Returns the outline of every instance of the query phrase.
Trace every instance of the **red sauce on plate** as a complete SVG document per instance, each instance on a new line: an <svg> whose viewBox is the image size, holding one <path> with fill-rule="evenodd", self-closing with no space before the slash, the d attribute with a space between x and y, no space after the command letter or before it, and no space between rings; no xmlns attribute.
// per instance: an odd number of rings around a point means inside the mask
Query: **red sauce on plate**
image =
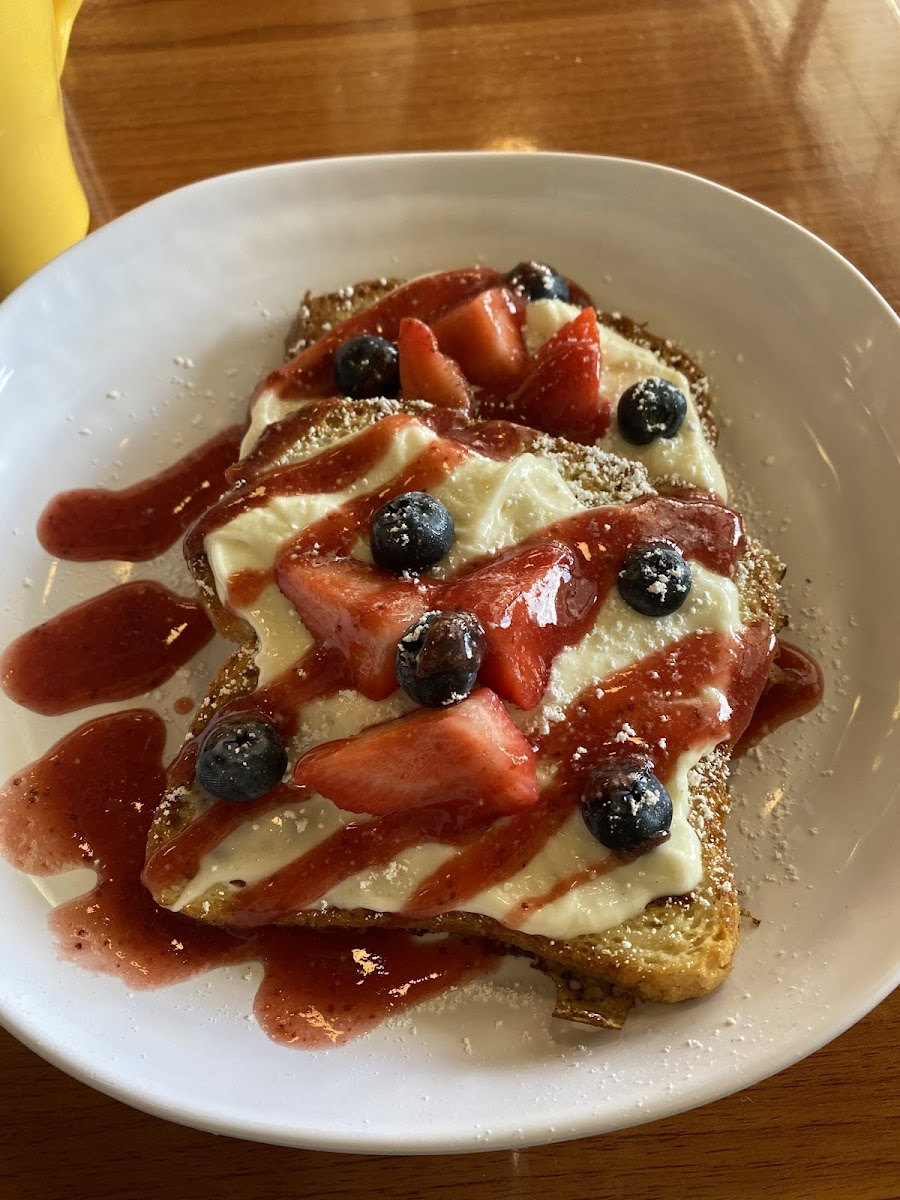
<svg viewBox="0 0 900 1200"><path fill-rule="evenodd" d="M477 942L454 938L423 944L402 931L267 929L251 937L195 921L157 906L139 880L148 830L165 787L164 751L166 730L160 717L148 709L134 709L94 719L66 736L37 761L17 772L0 791L0 852L19 870L46 876L77 867L92 867L99 878L89 892L50 911L49 923L62 957L89 969L118 976L131 988L148 989L168 985L221 965L262 962L266 973L253 1007L261 1027L276 1041L311 1049L340 1044L412 1004L494 968L499 957Z"/></svg>
<svg viewBox="0 0 900 1200"><path fill-rule="evenodd" d="M178 596L156 581L135 581L121 585L73 607L22 635L8 647L0 659L0 681L8 696L22 706L46 716L70 712L89 705L130 699L160 686L212 639L214 629L199 604Z"/></svg>
<svg viewBox="0 0 900 1200"><path fill-rule="evenodd" d="M735 747L735 755L741 755L756 745L782 725L813 710L821 701L824 688L821 668L809 654L791 643L779 638L770 675L745 731Z"/></svg>
<svg viewBox="0 0 900 1200"><path fill-rule="evenodd" d="M71 490L57 494L43 510L36 529L42 546L53 556L73 561L123 560L134 562L151 560L173 545L189 525L222 496L228 485L224 470L236 459L244 426L231 427L159 474L121 490L98 488Z"/></svg>
<svg viewBox="0 0 900 1200"><path fill-rule="evenodd" d="M242 960L246 949L233 935L160 909L140 882L147 833L165 786L164 752L166 731L162 718L148 709L134 709L98 718L78 727L33 763L15 774L0 791L0 850L19 869L41 877L84 865L96 869L99 881L88 894L52 909L48 919L63 957L100 972L120 975L129 987L153 987L177 981L221 963Z"/></svg>
<svg viewBox="0 0 900 1200"><path fill-rule="evenodd" d="M257 945L266 973L255 1000L254 1013L262 1029L276 1042L304 1049L320 1049L341 1044L373 1028L389 1016L493 970L502 957L478 940L454 937L424 942L398 930L309 930L272 927L258 932Z"/></svg>

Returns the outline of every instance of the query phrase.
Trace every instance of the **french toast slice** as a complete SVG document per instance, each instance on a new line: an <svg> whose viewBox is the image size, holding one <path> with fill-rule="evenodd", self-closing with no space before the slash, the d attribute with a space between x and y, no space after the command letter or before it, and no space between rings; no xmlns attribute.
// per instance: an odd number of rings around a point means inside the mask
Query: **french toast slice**
<svg viewBox="0 0 900 1200"><path fill-rule="evenodd" d="M535 959L557 981L560 1016L617 1027L632 997L672 1002L706 993L720 982L729 969L738 937L739 907L723 836L726 811L728 747L714 746L701 756L688 773L687 820L698 836L701 862L701 878L688 894L655 897L627 919L596 933L557 937L516 929L484 913L453 909L426 918L362 907L312 906L278 916L278 922L312 926L398 926L423 932L452 932L488 938ZM260 647L253 626L224 601L203 537L188 538L189 563L201 597L218 631L240 644L205 697L172 776L171 787L156 816L149 838L146 880L158 902L197 919L226 924L235 923L245 882L239 875L186 893L184 880L171 881L153 865L165 860L166 852L216 802L198 786L187 766L209 722L228 706L252 697L260 685ZM332 401L309 404L291 428L289 415L281 423L279 439L263 438L235 470L237 497L265 487L270 474L320 457L367 429L400 416L428 418L429 408L414 401ZM522 451L551 466L583 506L621 506L655 494L643 467L599 450L540 435L528 435ZM759 622L772 631L780 625L777 590L779 565L756 544L748 540L734 572L743 624ZM293 813L298 801L289 797L281 806Z"/></svg>
<svg viewBox="0 0 900 1200"><path fill-rule="evenodd" d="M683 380L704 439L712 456L718 441L718 430L712 405L709 378L695 358L669 338L654 333L646 325L621 312L596 310L601 329L615 335L652 356L640 365L651 370L654 359L672 373L672 382ZM330 293L316 294L306 291L284 341L286 363L351 316L358 315L406 283L403 279L394 277L363 281ZM659 486L696 486L696 479L686 479L671 471L654 472L651 464L647 464L653 482ZM603 445L624 457L643 461L644 455L618 438L614 446ZM587 295L575 292L580 302L587 302ZM708 483L713 472L706 472L703 482ZM555 320L562 320L566 314L560 311Z"/></svg>

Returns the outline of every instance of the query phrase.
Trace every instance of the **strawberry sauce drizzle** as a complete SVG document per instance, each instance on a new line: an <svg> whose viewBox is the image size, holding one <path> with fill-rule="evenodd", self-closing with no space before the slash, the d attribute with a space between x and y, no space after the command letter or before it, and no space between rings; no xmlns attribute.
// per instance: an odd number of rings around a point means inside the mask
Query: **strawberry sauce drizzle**
<svg viewBox="0 0 900 1200"><path fill-rule="evenodd" d="M175 884L183 883L199 870L203 856L246 822L262 818L268 813L285 808L295 793L284 784L256 801L240 804L213 803L200 818L193 821L152 855L141 874L144 885L159 892Z"/></svg>
<svg viewBox="0 0 900 1200"><path fill-rule="evenodd" d="M191 528L185 540L185 551L189 562L198 560L203 553L205 537L244 513L265 505L275 497L338 492L346 489L365 477L383 458L399 431L416 423L415 418L399 413L366 428L349 440L300 463L279 468L266 475L264 482L249 481L219 504L212 507ZM376 510L394 496L409 490L426 490L445 480L468 454L466 447L456 439L438 437L394 477L378 489L355 498L332 510L306 528L281 554L317 548L320 554L347 553ZM266 586L260 579L256 586Z"/></svg>
<svg viewBox="0 0 900 1200"><path fill-rule="evenodd" d="M577 779L556 788L545 804L489 828L469 829L464 818L435 808L344 827L308 854L233 898L229 919L246 926L264 925L312 903L335 885L359 871L385 864L409 846L430 841L460 846L459 852L420 886L409 902L409 911L424 916L451 909L487 887L503 882L525 865L572 812L579 786ZM629 505L594 509L559 522L522 545L489 560L486 566L529 549L561 544L572 551L556 597L556 617L539 631L548 668L556 653L584 637L613 586L621 561L631 546L649 538L671 538L688 558L724 575L730 574L744 544L741 518L717 503L651 496ZM457 442L440 437L384 489L348 502L313 524L279 554L278 576L286 563L315 549L317 554L346 554L376 508L393 494L435 485L466 452ZM166 847L166 879L189 879L200 861L231 829L219 834L215 806ZM479 613L479 583L485 564L475 563L450 580L424 583L428 606L470 609ZM286 731L289 712L295 725L304 702L299 695L273 703L268 688L223 707L219 719L235 707L263 711ZM691 661L690 671L698 689L714 667L727 675L729 656L741 658L743 650L720 640L706 647L710 661ZM670 732L673 755L703 741L722 740L701 727ZM190 784L197 745L189 742L171 777ZM577 731L572 749L586 742L591 716L576 720L574 712L564 724ZM312 697L319 694L316 670L299 668ZM151 860L144 879L155 880L156 860ZM514 662L516 646L505 647L504 659ZM637 693L654 691L636 678ZM678 656L662 668L680 669ZM336 671L335 653L329 652L326 659ZM620 723L635 715L616 713ZM347 686L346 676L332 686Z"/></svg>
<svg viewBox="0 0 900 1200"><path fill-rule="evenodd" d="M536 437L535 431L509 421L495 420L468 422L462 414L451 409L435 407L414 414L398 414L380 419L379 426L389 419L394 423L389 429L417 421L429 428L439 436L451 439L477 452L502 461L529 447ZM266 427L256 444L246 457L235 463L226 473L232 486L238 488L271 471L271 464L328 420L328 416L342 414L347 401L340 397L328 397L306 402L280 420ZM324 480L321 490L332 492L346 486L338 473L332 478ZM354 462L342 456L337 460L348 465L348 483L364 474L366 468L354 469ZM361 430L346 446L353 446L366 430ZM311 486L300 490L314 491ZM307 464L315 459L305 459Z"/></svg>
<svg viewBox="0 0 900 1200"><path fill-rule="evenodd" d="M333 448L297 463L267 472L264 483L256 481L253 453L238 466L247 481L220 503L213 506L191 527L184 542L188 562L197 560L202 554L206 537L247 511L267 505L273 497L340 492L364 478L383 458L399 431L420 422L439 436L388 483L337 508L306 528L289 548L297 551L317 546L320 553L346 553L379 506L406 490L427 490L446 479L471 450L504 461L528 445L534 433L506 422L484 422L466 430L458 426L459 415L446 410L435 410L418 418L404 413L386 417ZM318 405L300 410L281 423L290 433L289 442L297 439L321 417L322 407ZM247 586L254 599L269 580L259 575L252 584L238 583L238 596L245 595L241 588Z"/></svg>
<svg viewBox="0 0 900 1200"><path fill-rule="evenodd" d="M68 610L24 634L8 647L0 660L0 677L4 691L18 704L47 716L69 712L89 705L131 699L161 685L211 640L214 631L200 605L178 596L156 581L134 581L114 588Z"/></svg>
<svg viewBox="0 0 900 1200"><path fill-rule="evenodd" d="M126 560L132 562L152 560L174 544L188 526L222 496L228 486L225 469L237 458L244 426L233 426L219 434L169 468L130 487L117 491L104 488L78 489L57 494L43 510L37 528L39 542L51 554L70 561Z"/></svg>
<svg viewBox="0 0 900 1200"><path fill-rule="evenodd" d="M347 339L366 333L381 336L391 341L397 340L402 317L415 317L429 324L446 309L502 281L502 275L483 266L440 273L413 280L325 334L283 366L272 372L257 388L251 400L251 406L264 390L273 390L283 397L319 397L332 394L334 387L333 366L336 349Z"/></svg>
<svg viewBox="0 0 900 1200"><path fill-rule="evenodd" d="M454 937L425 943L400 930L326 930L273 928L260 930L254 940L266 972L255 999L254 1012L259 1024L272 1040L292 1047L314 1050L337 1046L373 1028L388 1017L493 970L502 957L480 941Z"/></svg>
<svg viewBox="0 0 900 1200"><path fill-rule="evenodd" d="M193 782L196 757L204 741L224 719L243 714L263 715L277 727L283 739L288 740L296 734L302 711L308 704L331 695L350 683L346 668L340 657L332 652L314 646L302 659L269 683L254 691L239 693L217 704L215 712L196 735L188 738L168 769L170 787L190 786ZM246 812L246 805L239 810Z"/></svg>
<svg viewBox="0 0 900 1200"><path fill-rule="evenodd" d="M100 878L91 893L54 910L49 920L65 956L143 987L159 986L218 965L260 960L267 971L254 1005L261 1026L276 1040L312 1048L333 1045L371 1027L389 1013L493 967L497 957L480 946L457 939L423 945L399 931L348 932L253 927L297 910L358 870L388 862L407 846L429 841L455 846L458 852L416 890L408 911L421 917L447 910L521 869L572 812L583 772L597 753L644 753L664 779L681 749L744 734L775 648L770 628L762 622L737 638L695 633L659 655L654 682L651 658L604 681L602 696L590 688L540 743L560 767L554 787L535 808L488 828L472 814L435 806L349 826L271 878L240 890L240 933L191 921L156 906L138 881L149 823L167 784L161 761L166 730L154 712L130 710L84 724L9 781L0 793L0 850L23 871L48 874L73 866L95 865ZM265 432L257 452L227 474L242 490L198 519L187 539L188 552L198 557L208 531L278 494L341 491L380 461L405 415L390 417L313 459L266 474L264 485L253 486L264 460L343 401L331 399L334 349L347 337L365 330L394 338L402 315L432 319L449 306L500 281L496 271L448 272L436 288L414 282L315 344L261 384L285 396L312 397L311 403ZM84 561L112 555L139 561L161 552L226 486L217 476L241 439L236 428L146 483L118 493L95 489L60 496L45 509L41 534L50 552ZM212 635L204 618L186 622L166 645L178 646L158 674L141 665L143 627L132 657L110 682L108 666L91 675L104 605L114 614L116 592L132 597L132 619L139 609L136 589L149 589L148 610L162 586L137 582L76 608L14 643L3 659L4 685L15 699L42 712L64 712L87 703L126 698L163 681ZM687 520L654 497L621 509L594 510L542 532L580 555L576 578L594 588L594 601L563 608L547 634L550 657L579 638L614 583L622 552L644 537L671 537L691 559L729 575L742 548L741 520L722 507L683 497L695 510ZM485 421L463 429L458 414L439 410L420 417L440 438L385 488L329 514L296 541L291 552L347 553L377 506L400 491L433 487L472 449L501 460L528 446L535 433L503 421ZM263 712L292 737L305 704L349 685L347 668L337 655L318 648L269 686L224 704L199 736L190 739L169 771L168 786L192 784L196 756L207 730L235 711ZM237 826L280 805L303 803L303 791L286 785L251 806L215 804L152 858L143 875L159 889L196 874L201 859ZM749 746L786 719L812 707L821 693L821 676L785 646L767 709L743 739ZM509 924L619 863L616 855L520 903ZM230 594L242 608L275 576L248 572ZM724 689L733 707L729 719L699 696L710 682ZM52 677L63 662L63 683L28 691L26 675ZM624 747L614 738L625 719L637 732Z"/></svg>
<svg viewBox="0 0 900 1200"><path fill-rule="evenodd" d="M394 477L375 491L360 496L329 512L309 525L294 539L279 550L278 561L290 556L314 551L321 556L332 554L347 555L361 533L369 528L373 516L380 507L396 496L411 491L427 491L446 479L469 453L455 441L439 438L432 442Z"/></svg>
<svg viewBox="0 0 900 1200"><path fill-rule="evenodd" d="M270 472L273 463L289 452L297 442L301 441L330 417L337 419L347 401L336 395L303 402L297 409L263 428L256 443L246 456L232 463L225 473L232 487L240 487L251 480Z"/></svg>
<svg viewBox="0 0 900 1200"><path fill-rule="evenodd" d="M776 644L768 621L758 621L735 635L711 631L693 632L672 645L617 672L581 693L567 710L566 719L553 724L540 742L540 749L560 764L561 786L571 794L579 792L584 775L599 758L644 756L663 783L670 777L679 756L688 749L741 738L763 686ZM635 730L635 735L618 740L625 723ZM703 695L708 688L720 694Z"/></svg>
<svg viewBox="0 0 900 1200"><path fill-rule="evenodd" d="M612 757L641 755L647 759L656 775L665 783L680 755L693 747L711 746L727 739L734 740L742 735L767 674L774 647L769 623L759 622L738 635L697 632L586 689L538 741L538 750L557 763L557 778L541 804L489 829L478 842L458 853L418 886L405 909L418 915L432 915L461 905L486 888L501 884L524 867L575 810L585 774L592 764ZM709 687L718 688L730 701L728 716L724 715L718 698L701 695ZM626 721L636 734L623 742L617 739Z"/></svg>
<svg viewBox="0 0 900 1200"><path fill-rule="evenodd" d="M782 725L813 710L821 700L824 688L822 672L818 664L805 651L779 637L771 673L746 729L735 747L735 755L739 756L755 746Z"/></svg>
<svg viewBox="0 0 900 1200"><path fill-rule="evenodd" d="M43 876L78 867L94 867L99 879L89 893L53 909L48 920L63 957L104 974L119 974L129 987L143 988L172 983L212 967L246 958L245 944L223 930L205 926L159 908L139 882L148 830L166 783L162 759L167 731L161 717L147 709L134 709L102 717L81 726L50 749L47 754L12 777L0 793L0 850L18 869Z"/></svg>
<svg viewBox="0 0 900 1200"><path fill-rule="evenodd" d="M409 846L431 842L459 847L458 852L422 883L407 903L405 912L425 918L460 906L484 889L502 883L523 868L574 811L585 770L600 757L640 753L663 780L667 779L679 755L693 746L704 746L741 736L767 673L774 647L769 624L760 621L738 636L700 632L603 680L601 697L588 688L539 742L539 747L558 763L558 782L538 806L487 827L476 815L441 806L405 811L367 822L351 822L304 855L270 877L240 891L229 910L229 922L249 929L268 924L315 902L330 889L360 871L384 866ZM216 815L221 805L211 809L166 847L166 882L189 878L196 871L198 846L208 853L233 826L229 814ZM730 700L730 711L724 716L718 697L701 696L706 687L719 688ZM145 881L159 882L163 851L145 870ZM637 732L623 744L615 739L626 721ZM575 754L584 745L588 754ZM292 792L293 803L303 798Z"/></svg>
<svg viewBox="0 0 900 1200"><path fill-rule="evenodd" d="M274 497L342 491L372 470L384 457L400 428L411 423L414 419L403 414L386 419L363 430L351 439L304 461L270 471L263 482L249 481L218 504L210 508L189 530L185 540L185 553L190 563L202 556L205 536L246 512L267 505Z"/></svg>
<svg viewBox="0 0 900 1200"><path fill-rule="evenodd" d="M376 820L345 825L316 847L278 872L241 892L239 903L228 917L237 927L255 927L269 924L312 903L333 887L359 871L384 866L404 850L424 842L458 845L486 838L483 820L451 807L432 806L397 812Z"/></svg>
<svg viewBox="0 0 900 1200"><path fill-rule="evenodd" d="M264 570L251 568L246 568L233 573L228 579L226 585L227 605L234 612L250 610L267 587L276 582L275 572L272 568Z"/></svg>
<svg viewBox="0 0 900 1200"><path fill-rule="evenodd" d="M133 709L94 719L66 736L37 761L19 771L0 789L0 851L16 868L42 877L85 865L97 871L98 881L86 894L52 909L48 920L62 957L87 969L119 977L131 989L151 989L182 981L216 967L261 961L266 974L255 998L254 1011L262 1029L275 1041L309 1050L340 1045L411 1005L493 969L499 957L480 943L457 938L423 944L402 931L268 929L251 936L195 921L157 906L139 880L147 833L166 784L162 757L167 732L161 718L148 709Z"/></svg>
<svg viewBox="0 0 900 1200"><path fill-rule="evenodd" d="M553 794L533 808L486 829L478 841L466 847L421 883L407 902L404 911L417 916L431 916L458 907L480 891L505 881L524 868L570 815L570 807L559 794Z"/></svg>
<svg viewBox="0 0 900 1200"><path fill-rule="evenodd" d="M206 739L222 721L241 714L263 715L273 722L287 741L295 734L301 710L315 700L327 697L347 684L346 668L337 655L313 648L300 662L264 687L250 693L237 695L218 706L214 714L198 733L187 739L167 771L169 790L193 786L196 759ZM147 887L158 891L191 878L198 870L202 858L244 822L295 800L302 801L297 789L281 784L275 794L269 793L250 804L228 804L215 802L150 857L143 871L143 881Z"/></svg>
<svg viewBox="0 0 900 1200"><path fill-rule="evenodd" d="M598 863L582 869L556 881L546 892L526 897L504 915L504 924L513 928L519 927L537 910L561 898L573 890L612 872L626 860L618 854L612 853Z"/></svg>

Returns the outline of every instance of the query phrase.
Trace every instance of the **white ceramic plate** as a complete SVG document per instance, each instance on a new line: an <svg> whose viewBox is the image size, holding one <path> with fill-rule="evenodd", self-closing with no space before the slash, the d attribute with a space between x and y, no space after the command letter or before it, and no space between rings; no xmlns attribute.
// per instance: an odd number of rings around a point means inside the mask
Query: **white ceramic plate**
<svg viewBox="0 0 900 1200"><path fill-rule="evenodd" d="M796 639L819 649L827 676L827 698L818 714L776 736L758 764L752 757L739 771L732 846L759 929L747 928L733 975L713 997L675 1007L644 1006L618 1035L568 1026L550 1019L550 986L521 964L334 1052L311 1054L275 1046L248 1019L258 974L226 969L165 991L131 994L118 982L58 961L45 927L47 901L29 880L0 863L0 1018L25 1043L68 1072L142 1109L217 1132L308 1147L376 1152L429 1152L513 1146L592 1134L670 1114L747 1086L810 1053L872 1008L898 980L899 737L896 519L900 508L899 324L887 306L855 270L814 236L749 200L686 174L630 161L573 156L472 154L317 161L217 178L162 198L96 232L24 286L0 308L0 543L4 565L0 641L131 574L127 564L51 564L32 534L47 497L66 486L136 481L234 420L259 373L277 361L284 328L300 294L383 274L409 275L483 259L501 267L535 256L578 278L604 307L621 310L702 354L718 393L725 452L758 502L760 528L790 565L788 593ZM0 775L22 766L86 716L36 718L2 700ZM182 676L161 696L163 710L193 682ZM179 580L176 552L163 565L166 580Z"/></svg>

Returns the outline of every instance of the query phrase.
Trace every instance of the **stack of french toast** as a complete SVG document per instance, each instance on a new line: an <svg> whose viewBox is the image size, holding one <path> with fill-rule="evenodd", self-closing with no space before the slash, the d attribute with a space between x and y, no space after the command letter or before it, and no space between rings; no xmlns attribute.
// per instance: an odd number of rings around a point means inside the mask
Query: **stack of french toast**
<svg viewBox="0 0 900 1200"><path fill-rule="evenodd" d="M715 454L716 424L706 376L684 351L621 314L597 312L586 292L545 264L524 261L507 273L476 266L413 279L368 281L327 295L306 295L287 339L288 360L257 386L231 488L190 530L184 547L199 596L218 631L237 645L200 706L151 829L144 879L158 903L198 920L247 929L270 924L402 928L416 933L474 935L529 957L557 984L557 1016L617 1029L636 999L674 1002L705 994L727 977L738 941L741 909L725 842L729 760L768 678L780 625L780 563L747 533Z"/></svg>

